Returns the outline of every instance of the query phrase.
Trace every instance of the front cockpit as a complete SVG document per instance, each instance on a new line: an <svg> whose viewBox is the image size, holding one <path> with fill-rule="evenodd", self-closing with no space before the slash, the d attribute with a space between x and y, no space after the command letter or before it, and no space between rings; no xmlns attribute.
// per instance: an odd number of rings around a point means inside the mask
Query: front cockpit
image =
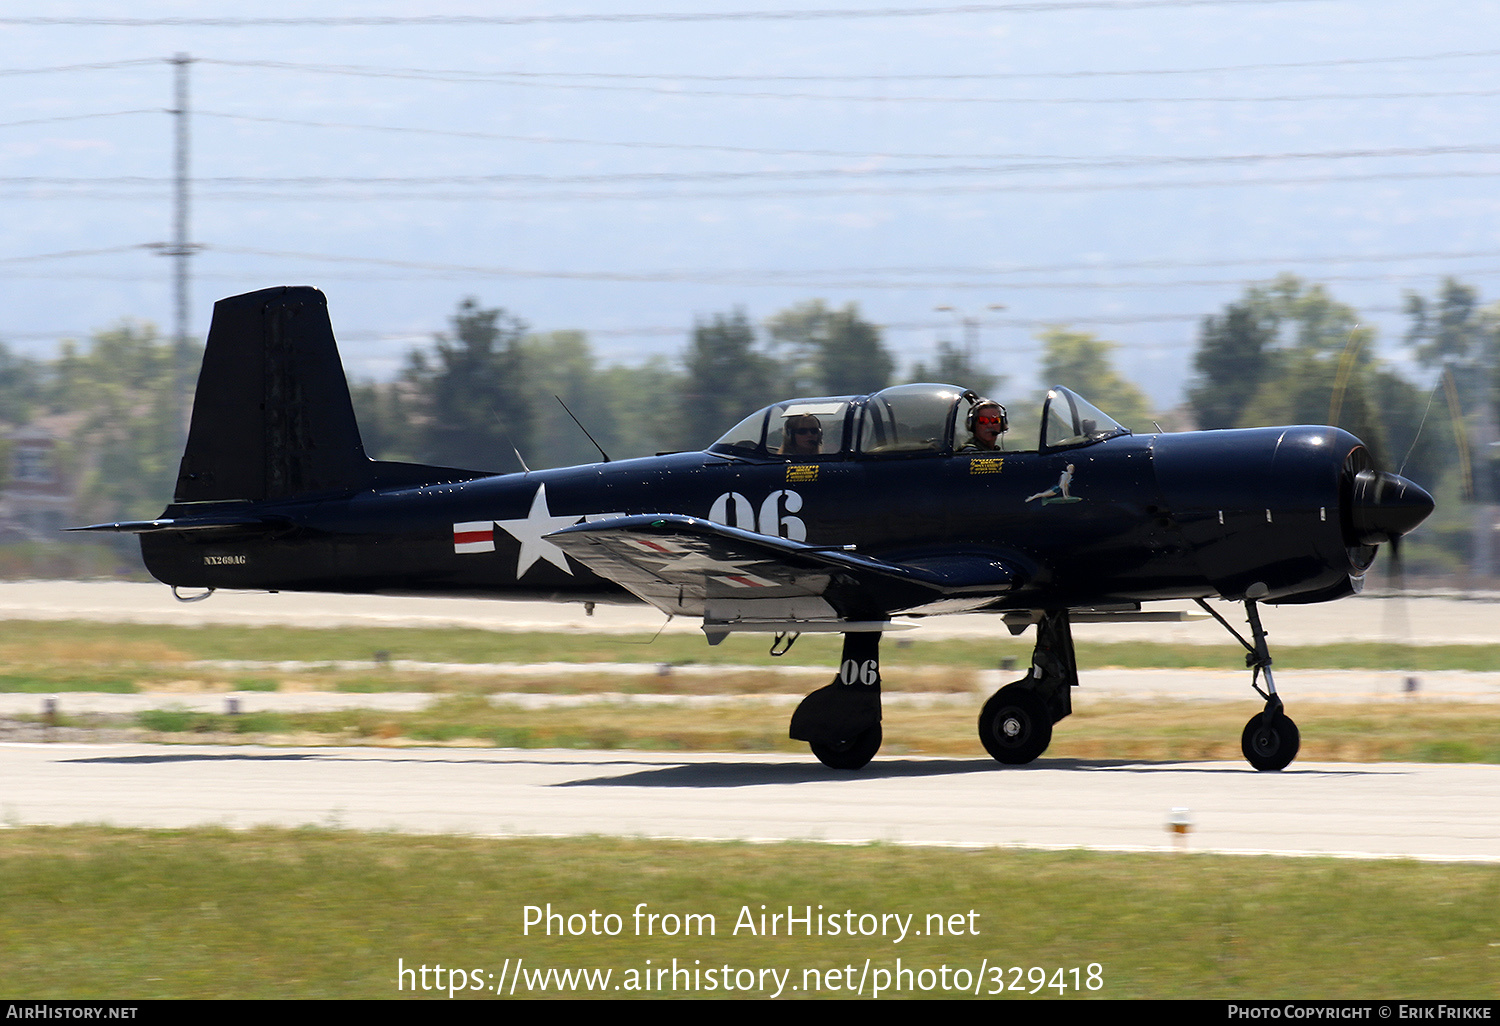
<svg viewBox="0 0 1500 1026"><path fill-rule="evenodd" d="M951 454L972 443L974 411L993 402L955 384L921 383L890 387L872 395L799 398L771 405L742 420L708 448L710 452L743 458L809 460L902 458ZM1131 432L1071 390L1057 386L1047 392L1037 435L1022 429L1000 436L998 451L1053 451L1086 445Z"/></svg>
<svg viewBox="0 0 1500 1026"><path fill-rule="evenodd" d="M1041 421L1040 450L1045 451L1075 447L1130 433L1130 431L1071 390L1059 386L1049 390L1045 399Z"/></svg>

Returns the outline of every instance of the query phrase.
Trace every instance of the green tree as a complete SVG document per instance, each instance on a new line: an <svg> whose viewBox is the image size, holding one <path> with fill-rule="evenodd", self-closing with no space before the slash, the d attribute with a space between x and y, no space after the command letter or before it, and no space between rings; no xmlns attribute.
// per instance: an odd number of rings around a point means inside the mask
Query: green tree
<svg viewBox="0 0 1500 1026"><path fill-rule="evenodd" d="M755 348L755 333L743 310L737 309L728 315L715 314L709 320L696 322L684 360L686 372L682 402L686 444L694 447L707 445L750 413L776 399L777 366L773 360Z"/></svg>
<svg viewBox="0 0 1500 1026"><path fill-rule="evenodd" d="M1500 305L1481 309L1478 290L1451 277L1444 279L1436 299L1428 300L1417 293L1407 292L1405 304L1410 323L1405 342L1414 347L1419 362L1428 369L1448 372L1452 377L1465 411L1473 414L1485 407L1494 422L1500 422Z"/></svg>
<svg viewBox="0 0 1500 1026"><path fill-rule="evenodd" d="M1150 427L1150 404L1145 394L1116 371L1112 364L1112 354L1119 344L1098 338L1090 333L1071 331L1064 327L1053 327L1038 336L1043 345L1043 377L1049 383L1060 384L1073 390L1124 426L1139 431Z"/></svg>
<svg viewBox="0 0 1500 1026"><path fill-rule="evenodd" d="M788 392L800 394L870 394L890 385L895 362L882 342L879 328L860 317L857 305L852 303L838 310L828 308L822 300L811 300L794 306L773 316L766 324L773 342L788 347L789 355L785 362L789 373Z"/></svg>
<svg viewBox="0 0 1500 1026"><path fill-rule="evenodd" d="M393 382L355 381L350 383L351 398L365 451L373 459L404 461L417 461L421 445L420 426L417 420L419 404L414 397L414 388L409 381L402 379Z"/></svg>
<svg viewBox="0 0 1500 1026"><path fill-rule="evenodd" d="M1411 292L1406 293L1406 311L1411 321L1406 337L1422 366L1451 378L1464 418L1468 423L1465 433L1470 459L1474 497L1481 502L1493 502L1500 470L1492 445L1500 419L1500 305L1482 309L1478 290L1450 277L1443 281L1433 301ZM1457 440L1455 436L1453 456L1457 458Z"/></svg>
<svg viewBox="0 0 1500 1026"><path fill-rule="evenodd" d="M418 458L427 463L497 471L520 469L514 452L526 453L531 448L534 405L521 344L527 325L501 308L483 309L473 297L463 299L451 321L451 332L435 336L432 359L419 349L412 352L405 374L422 418Z"/></svg>
<svg viewBox="0 0 1500 1026"><path fill-rule="evenodd" d="M1278 333L1278 342L1282 348L1294 348L1336 357L1345 351L1358 350L1367 362L1374 358L1369 345L1374 339L1374 329L1361 324L1358 313L1351 307L1334 300L1322 284L1308 284L1295 275L1283 274L1266 285L1252 287L1247 290L1245 302L1271 321Z"/></svg>
<svg viewBox="0 0 1500 1026"><path fill-rule="evenodd" d="M41 370L36 361L12 353L4 344L0 342L0 421L14 425L24 424L29 421L34 411L43 401Z"/></svg>
<svg viewBox="0 0 1500 1026"><path fill-rule="evenodd" d="M1405 308L1411 322L1406 338L1407 343L1413 346L1418 360L1427 368L1450 368L1463 371L1471 370L1486 360L1493 345L1494 324L1480 311L1478 290L1451 277L1445 278L1435 299L1429 300L1414 291L1405 294ZM1462 390L1470 387L1469 381L1457 381Z"/></svg>
<svg viewBox="0 0 1500 1026"><path fill-rule="evenodd" d="M1199 347L1194 360L1197 376L1187 393L1199 427L1205 429L1230 428L1236 426L1246 405L1254 396L1267 369L1270 349L1276 338L1276 324L1267 310L1252 302L1229 304L1222 316L1208 316L1201 324Z"/></svg>
<svg viewBox="0 0 1500 1026"><path fill-rule="evenodd" d="M1369 390L1368 372L1374 365L1374 330L1361 324L1356 310L1334 300L1321 284L1307 284L1295 275L1283 274L1266 284L1249 287L1240 301L1229 305L1222 315L1204 319L1194 365L1199 373L1188 391L1200 428L1243 427L1260 420L1268 409L1286 409L1286 402L1259 393L1292 390L1309 402L1306 382L1291 379L1312 367L1302 356L1316 358L1319 381L1323 362L1331 361L1335 372L1327 377L1324 410L1313 419L1326 422L1349 386Z"/></svg>
<svg viewBox="0 0 1500 1026"><path fill-rule="evenodd" d="M1374 354L1375 333L1352 307L1334 300L1322 284L1309 284L1294 275L1283 274L1267 285L1248 288L1242 302L1260 323L1275 331L1275 342L1262 350L1262 367L1254 393L1242 407L1235 426L1248 427L1292 423L1330 423L1346 428L1364 441L1379 463L1392 458L1379 393L1382 387L1394 399L1397 387Z"/></svg>
<svg viewBox="0 0 1500 1026"><path fill-rule="evenodd" d="M1457 465L1457 450L1452 424L1443 397L1417 387L1388 368L1375 370L1372 381L1373 415L1380 423L1390 462L1384 465L1430 488L1435 488L1442 477Z"/></svg>
<svg viewBox="0 0 1500 1026"><path fill-rule="evenodd" d="M608 424L608 410L598 383L591 349L584 333L577 331L555 331L526 337L522 346L526 367L526 378L535 391L531 449L523 452L529 466L535 469L595 462L600 459L599 452L564 409L558 398L599 441L612 458L620 453L610 450L609 437L604 431Z"/></svg>
<svg viewBox="0 0 1500 1026"><path fill-rule="evenodd" d="M1335 300L1324 287L1285 274L1266 284L1248 288L1241 300L1203 322L1195 364L1199 373L1188 393L1201 428L1246 427L1291 423L1336 423L1362 439L1380 464L1394 467L1410 453L1411 471L1419 480L1432 481L1447 458L1443 432L1429 419L1425 434L1415 432L1427 411L1425 396L1380 362L1375 353L1375 331L1362 323L1357 310ZM1414 324L1409 338L1430 354L1472 351L1472 342L1455 329L1473 315L1474 295L1461 289L1448 289L1434 309L1419 297L1407 297Z"/></svg>
<svg viewBox="0 0 1500 1026"><path fill-rule="evenodd" d="M1329 422L1330 401L1340 390L1339 360L1313 349L1297 347L1279 355L1276 373L1264 383L1242 412L1239 425L1244 427L1292 424L1319 424ZM1343 385L1337 419L1343 427L1364 441L1379 465L1387 466L1390 454L1374 400L1377 373L1374 367L1362 366L1349 371Z"/></svg>
<svg viewBox="0 0 1500 1026"><path fill-rule="evenodd" d="M694 444L703 445L730 427L731 423L718 424L709 437L690 440L685 429L682 402L686 379L663 357L654 357L641 367L609 366L599 373L598 382L611 430L610 441L597 435L613 458L629 458L653 455L658 452L679 450Z"/></svg>
<svg viewBox="0 0 1500 1026"><path fill-rule="evenodd" d="M177 395L176 348L149 324L124 322L115 328L96 333L84 349L67 340L54 367L48 405L55 411L85 414L67 446L78 481L79 514L89 520L143 519L157 515L173 494L179 462L184 397Z"/></svg>

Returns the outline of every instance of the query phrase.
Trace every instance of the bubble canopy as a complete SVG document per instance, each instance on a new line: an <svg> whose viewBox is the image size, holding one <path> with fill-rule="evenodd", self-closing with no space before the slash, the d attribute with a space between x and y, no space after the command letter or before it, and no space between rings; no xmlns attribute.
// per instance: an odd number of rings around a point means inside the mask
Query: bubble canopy
<svg viewBox="0 0 1500 1026"><path fill-rule="evenodd" d="M791 399L768 406L743 419L708 448L710 452L746 458L812 460L860 458L899 458L952 453L969 439L964 424L969 410L986 399L960 386L933 382L894 386L869 396L832 396ZM1055 387L1048 392L1038 437L1041 450L1084 446L1129 431L1067 388ZM1009 450L1024 451L1019 444Z"/></svg>

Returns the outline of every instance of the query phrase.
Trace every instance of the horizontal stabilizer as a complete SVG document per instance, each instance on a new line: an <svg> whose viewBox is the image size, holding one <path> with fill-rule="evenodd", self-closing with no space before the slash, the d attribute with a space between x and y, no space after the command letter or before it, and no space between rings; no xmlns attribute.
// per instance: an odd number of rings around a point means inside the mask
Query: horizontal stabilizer
<svg viewBox="0 0 1500 1026"><path fill-rule="evenodd" d="M205 514L152 520L105 523L63 529L67 531L84 531L140 534L157 533L190 532L231 529L271 531L289 525L290 521L283 518L241 514Z"/></svg>

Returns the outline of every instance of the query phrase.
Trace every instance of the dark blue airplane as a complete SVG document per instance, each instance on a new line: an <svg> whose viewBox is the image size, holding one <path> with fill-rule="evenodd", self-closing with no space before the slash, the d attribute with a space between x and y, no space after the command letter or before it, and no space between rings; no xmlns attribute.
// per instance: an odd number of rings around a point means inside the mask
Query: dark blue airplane
<svg viewBox="0 0 1500 1026"><path fill-rule="evenodd" d="M895 615L994 612L1013 633L1038 627L1031 668L984 703L979 719L980 742L1001 763L1025 764L1044 752L1078 682L1070 622L1180 618L1142 608L1157 600L1194 599L1242 643L1263 708L1242 732L1243 754L1259 770L1281 770L1296 756L1300 737L1275 690L1258 603L1316 603L1356 593L1380 543L1397 540L1432 512L1432 496L1401 476L1376 470L1361 441L1336 427L1302 426L1137 436L1064 387L1048 392L1038 433L1011 450L964 445L1005 411L956 385L914 383L864 395L780 401L745 418L705 451L510 474L370 460L363 449L323 295L308 287L284 287L224 299L216 305L173 501L159 519L81 528L138 533L149 572L174 587L537 598L584 602L642 600L673 616L700 617L710 645L736 630L774 634L773 652L783 652L803 632L843 634L843 657L833 683L810 694L792 716L790 733L830 767L857 770L881 745L879 640ZM1204 601L1216 597L1244 603L1251 637L1246 640Z"/></svg>

